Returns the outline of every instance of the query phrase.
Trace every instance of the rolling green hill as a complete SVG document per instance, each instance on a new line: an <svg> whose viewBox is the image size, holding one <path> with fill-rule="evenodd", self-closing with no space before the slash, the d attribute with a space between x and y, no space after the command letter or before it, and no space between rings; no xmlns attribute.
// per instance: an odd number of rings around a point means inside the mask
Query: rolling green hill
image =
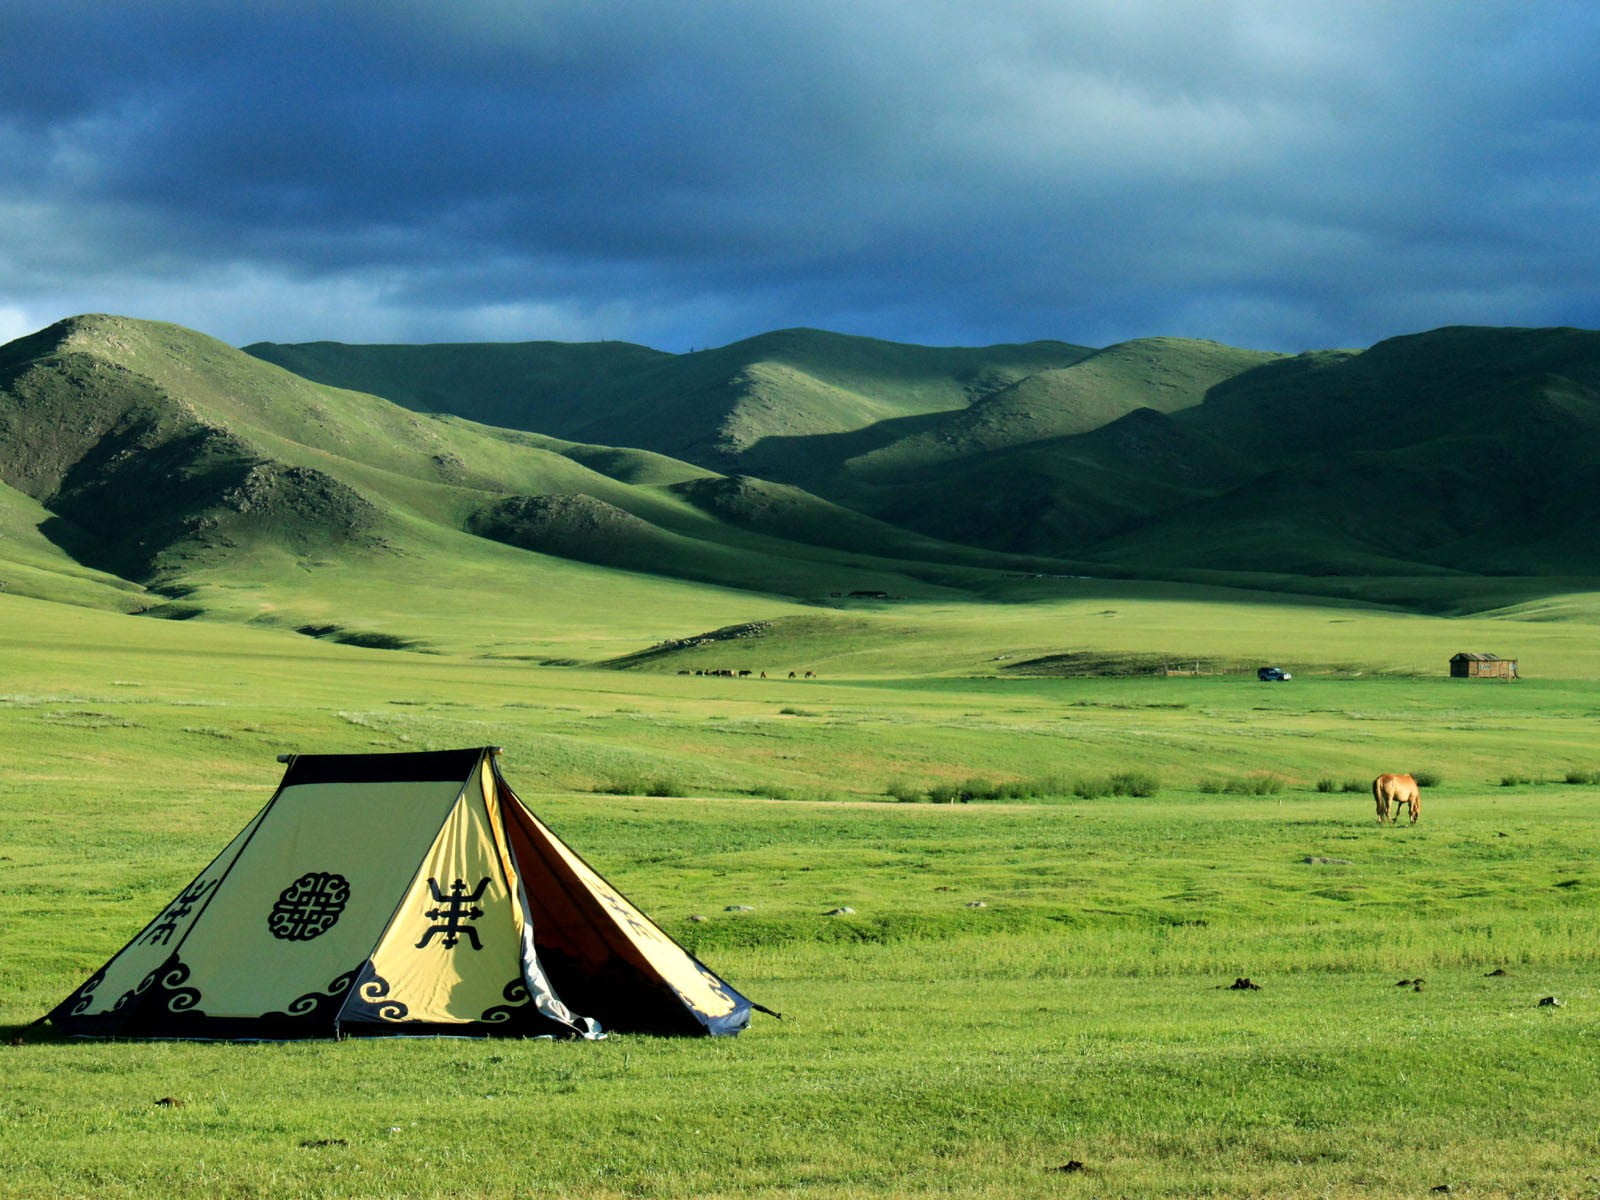
<svg viewBox="0 0 1600 1200"><path fill-rule="evenodd" d="M631 619L686 609L663 633L701 629L846 587L929 595L970 586L1006 564L991 554L946 545L830 507L803 493L733 480L652 452L583 444L414 412L377 397L317 384L188 329L118 317L86 316L63 322L0 349L0 577L13 591L173 616L226 615L381 645L432 645L448 639L452 603L501 612L508 640L544 606L590 605L597 619L620 607Z"/></svg>
<svg viewBox="0 0 1600 1200"><path fill-rule="evenodd" d="M1174 412L1200 403L1210 387L1278 356L1185 339L1153 338L1115 345L1066 366L1044 368L974 400L967 408L945 415L935 426L848 461L850 474L865 479L892 479L898 474L921 467L942 465L1079 434L1087 434L1136 411Z"/></svg>
<svg viewBox="0 0 1600 1200"><path fill-rule="evenodd" d="M719 470L734 470L804 483L796 458L818 457L817 471L835 470L842 446L855 455L902 436L940 414L956 413L1031 376L1079 362L1092 351L1056 341L975 349L918 347L806 329L772 332L719 348L672 356L623 343L401 346L290 345L256 344L246 352L328 385L372 392L419 411L435 411L576 440L649 449ZM782 472L762 469L775 463L788 465Z"/></svg>
<svg viewBox="0 0 1600 1200"><path fill-rule="evenodd" d="M845 463L842 475L818 487L853 499L882 518L945 539L1021 553L1093 559L1095 544L1130 521L1166 511L1248 475L1237 457L1203 431L1186 432L1167 416L1200 405L1211 387L1278 357L1204 342L1162 338L1119 344L1065 368L1039 372L910 438Z"/></svg>
<svg viewBox="0 0 1600 1200"><path fill-rule="evenodd" d="M343 389L379 395L415 411L457 415L497 426L538 430L555 436L576 438L629 382L670 361L673 356L640 346L616 342L577 344L546 342L351 346L332 341L290 345L264 343L246 347L246 352L306 378Z"/></svg>
<svg viewBox="0 0 1600 1200"><path fill-rule="evenodd" d="M860 595L930 600L1009 596L1014 578L1141 577L1365 598L1438 611L1467 611L1485 578L1529 581L1490 588L1496 605L1534 600L1545 577L1580 592L1600 557L1600 334L1579 330L1445 329L1393 339L1366 350L1280 355L1167 337L1091 350L1060 343L936 350L806 330L783 331L679 356L620 343L483 346L254 346L248 354L176 325L85 315L0 347L0 582L20 593L167 616L218 615L381 644L428 646L450 641L452 607L468 601L488 614L496 653L533 645L527 614L598 596L595 654L624 653L647 614L684 612L649 629L667 639ZM627 612L611 638L599 617Z"/></svg>
<svg viewBox="0 0 1600 1200"><path fill-rule="evenodd" d="M1134 470L1132 488L1112 481L1131 472L1118 462L1086 474L1077 447L1061 447L1064 439L1092 433L1130 414L1175 411L1199 404L1212 386L1282 356L1183 339L1150 338L1095 351L1055 342L973 349L916 347L808 330L787 329L717 349L676 356L648 355L620 342L571 347L562 371L549 367L558 352L548 342L487 348L476 366L473 347L297 346L255 345L247 351L327 383L375 390L402 404L446 411L553 435L651 449L714 469L791 485L859 514L945 542L969 543L1002 551L1077 558L1094 540L1129 520L1200 494ZM510 396L506 363L521 355L525 374ZM990 481L997 468L1015 484L997 494ZM602 355L606 365L591 378L583 370Z"/></svg>
<svg viewBox="0 0 1600 1200"><path fill-rule="evenodd" d="M1095 549L1093 557L1114 561L1243 569L1264 565L1303 574L1392 573L1421 565L1477 573L1544 574L1593 569L1600 546L1592 518L1600 506L1600 335L1589 331L1449 328L1382 342L1364 353L1311 355L1264 365L1213 388L1204 405L1173 415L1174 428L1217 453L1195 455L1195 466L1224 484L1189 502L1151 515Z"/></svg>

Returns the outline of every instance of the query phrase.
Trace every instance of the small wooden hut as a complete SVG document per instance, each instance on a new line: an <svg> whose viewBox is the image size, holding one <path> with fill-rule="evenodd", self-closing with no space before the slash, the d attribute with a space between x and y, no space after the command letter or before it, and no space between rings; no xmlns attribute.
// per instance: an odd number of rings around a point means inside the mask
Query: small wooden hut
<svg viewBox="0 0 1600 1200"><path fill-rule="evenodd" d="M1518 679L1518 663L1516 659L1507 659L1494 654L1462 652L1454 655L1450 661L1450 675L1454 678L1497 678Z"/></svg>

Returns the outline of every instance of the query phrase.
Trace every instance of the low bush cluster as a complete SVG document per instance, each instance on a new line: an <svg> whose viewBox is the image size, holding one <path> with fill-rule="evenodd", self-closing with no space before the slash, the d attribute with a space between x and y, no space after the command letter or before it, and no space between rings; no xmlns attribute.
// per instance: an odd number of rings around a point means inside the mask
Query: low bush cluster
<svg viewBox="0 0 1600 1200"><path fill-rule="evenodd" d="M1116 796L1152 797L1160 791L1160 778L1151 772L1127 771L1100 776L1071 777L1052 775L1000 782L981 777L972 777L958 784L942 781L925 785L902 779L891 780L885 787L884 792L899 803L949 803L979 801L1010 801L1047 799L1071 796L1088 799Z"/></svg>
<svg viewBox="0 0 1600 1200"><path fill-rule="evenodd" d="M1102 777L1085 777L1074 781L1073 794L1081 798L1098 798L1110 796L1152 797L1159 791L1159 780L1153 773L1140 771L1127 771L1115 773Z"/></svg>
<svg viewBox="0 0 1600 1200"><path fill-rule="evenodd" d="M893 799L901 803L914 803L922 801L926 796L925 790L907 781L897 779L889 782L885 787L885 793Z"/></svg>
<svg viewBox="0 0 1600 1200"><path fill-rule="evenodd" d="M1370 788L1370 784L1359 780L1345 780L1341 783L1329 777L1323 777L1317 781L1316 790L1320 793L1366 793Z"/></svg>
<svg viewBox="0 0 1600 1200"><path fill-rule="evenodd" d="M1587 768L1572 767L1565 770L1560 781L1570 785L1587 785L1600 784L1600 770ZM1507 772L1500 777L1500 786L1508 787L1536 785L1554 782L1552 779L1523 772Z"/></svg>
<svg viewBox="0 0 1600 1200"><path fill-rule="evenodd" d="M764 796L775 800L826 803L838 802L841 798L839 794L828 789L772 786L750 791L752 795Z"/></svg>
<svg viewBox="0 0 1600 1200"><path fill-rule="evenodd" d="M1266 774L1253 774L1248 776L1222 777L1210 776L1202 778L1197 785L1197 789L1204 794L1270 795L1282 792L1286 784L1281 778Z"/></svg>
<svg viewBox="0 0 1600 1200"><path fill-rule="evenodd" d="M682 781L669 776L633 774L611 776L594 784L590 790L599 794L662 797L683 797L690 793Z"/></svg>

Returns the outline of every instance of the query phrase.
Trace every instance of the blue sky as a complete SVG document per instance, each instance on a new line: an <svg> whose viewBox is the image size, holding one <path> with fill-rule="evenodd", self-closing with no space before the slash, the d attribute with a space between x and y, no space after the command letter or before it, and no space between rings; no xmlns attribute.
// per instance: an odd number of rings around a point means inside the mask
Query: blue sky
<svg viewBox="0 0 1600 1200"><path fill-rule="evenodd" d="M86 310L174 321L231 341L627 340L678 351L799 324L922 344L969 345L1051 338L1092 345L1163 333L1279 350L1358 345L1451 323L1600 326L1600 4L1543 2L1083 0L337 0L226 4L187 0L8 0L0 10L0 341Z"/></svg>

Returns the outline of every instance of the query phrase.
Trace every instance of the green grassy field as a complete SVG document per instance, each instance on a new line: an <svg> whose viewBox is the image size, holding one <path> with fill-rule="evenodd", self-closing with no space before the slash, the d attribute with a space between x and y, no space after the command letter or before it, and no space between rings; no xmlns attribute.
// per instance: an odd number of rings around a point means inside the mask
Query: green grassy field
<svg viewBox="0 0 1600 1200"><path fill-rule="evenodd" d="M1599 785L1572 781L1600 769L1600 667L1591 596L1581 593L1492 616L1450 619L1169 585L1019 582L1007 603L918 602L817 610L672 584L633 581L589 605L545 597L519 632L505 610L359 593L360 601L406 613L435 653L367 650L259 625L154 620L0 594L0 1008L8 1086L0 1096L0 1197L1344 1196L1594 1196L1599 1140L1589 1108L1600 1062ZM525 799L611 880L748 995L785 1014L726 1042L618 1036L597 1044L435 1040L268 1045L67 1042L26 1027L122 945L272 794L279 752L419 749L504 744L503 769ZM592 661L737 620L771 621L764 636L684 649L628 670L540 666L543 658ZM1383 769L1434 771L1418 826L1379 828L1364 784ZM1069 653L1127 671L1154 655L1250 671L1175 678L1054 676L1048 660ZM1448 681L1444 663L1460 648L1519 656L1527 679L1515 684ZM1026 784L1032 799L897 803L889 795L1008 784ZM1133 769L1154 778L1153 796L1100 795L1096 781ZM1292 684L1256 684L1252 668L1272 659L1296 671ZM677 674L710 665L752 669L745 680Z"/></svg>

